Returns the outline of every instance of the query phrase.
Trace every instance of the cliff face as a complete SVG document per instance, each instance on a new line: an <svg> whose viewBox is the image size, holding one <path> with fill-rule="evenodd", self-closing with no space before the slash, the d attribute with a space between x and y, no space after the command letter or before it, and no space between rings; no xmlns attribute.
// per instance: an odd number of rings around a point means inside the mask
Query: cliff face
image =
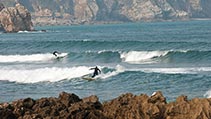
<svg viewBox="0 0 211 119"><path fill-rule="evenodd" d="M209 14L211 11L211 0L44 0L46 1L40 0L19 0L18 2L24 5L32 14L33 22L36 24L82 24L86 23L107 22L119 21L124 22L149 21L158 20L177 20L193 18L211 18L211 14ZM18 0L9 0L11 1L1 0L7 5L11 5L11 4Z"/></svg>
<svg viewBox="0 0 211 119"><path fill-rule="evenodd" d="M201 7L201 9L199 11L201 11L203 16L200 17L208 18L206 17L211 18L211 13L210 15L211 11L211 8L210 10L211 6L211 1L209 0L202 0L200 1ZM199 16L197 13L196 16L197 18L197 14ZM199 12L199 13L200 13L201 12Z"/></svg>
<svg viewBox="0 0 211 119"><path fill-rule="evenodd" d="M30 13L24 8L25 7L19 4L15 4L17 5L15 7L11 7L5 8L0 6L1 9L0 14L0 23L2 27L1 29L2 29L7 32L16 32L25 30L30 31L32 30L32 26L31 17Z"/></svg>

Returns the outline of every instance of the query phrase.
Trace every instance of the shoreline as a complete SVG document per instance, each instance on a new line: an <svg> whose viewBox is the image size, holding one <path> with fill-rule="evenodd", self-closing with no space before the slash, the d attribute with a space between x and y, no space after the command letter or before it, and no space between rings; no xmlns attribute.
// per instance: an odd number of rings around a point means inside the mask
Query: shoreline
<svg viewBox="0 0 211 119"><path fill-rule="evenodd" d="M166 102L166 98L163 96L162 92L158 91L149 96L145 94L135 95L131 93L127 93L120 96L109 101L101 103L98 98L98 97L94 95L80 99L77 95L65 92L61 92L58 97L41 98L35 100L31 98L19 99L10 103L6 102L4 103L0 103L0 117L7 119L8 118L18 119L19 118L28 119L35 118L33 119L44 118L62 118L85 119L83 118L90 119L150 119L199 119L211 118L211 98L195 98L188 100L187 96L182 95L182 96L177 97L176 101L170 102Z"/></svg>

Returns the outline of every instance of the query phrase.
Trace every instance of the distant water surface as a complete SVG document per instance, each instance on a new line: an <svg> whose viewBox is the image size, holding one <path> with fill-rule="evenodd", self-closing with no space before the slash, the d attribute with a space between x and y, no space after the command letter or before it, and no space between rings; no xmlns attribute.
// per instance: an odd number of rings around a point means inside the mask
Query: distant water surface
<svg viewBox="0 0 211 119"><path fill-rule="evenodd" d="M162 91L168 102L172 101L181 95L187 95L189 99L196 97L211 97L211 21L205 21L162 22L144 23L113 24L101 25L65 26L36 27L39 30L44 29L48 32L28 32L24 31L10 34L0 33L0 102L5 102L12 101L17 99L31 97L35 99L43 97L57 97L60 92L64 91L77 94L80 98L92 95L97 95L101 101L108 101L122 94L129 92L138 95L142 93L150 95L156 91ZM81 78L84 75L94 72L88 69L97 66L102 70L102 74L98 76L95 81L88 81ZM55 50L67 56L61 59L56 59L52 54Z"/></svg>

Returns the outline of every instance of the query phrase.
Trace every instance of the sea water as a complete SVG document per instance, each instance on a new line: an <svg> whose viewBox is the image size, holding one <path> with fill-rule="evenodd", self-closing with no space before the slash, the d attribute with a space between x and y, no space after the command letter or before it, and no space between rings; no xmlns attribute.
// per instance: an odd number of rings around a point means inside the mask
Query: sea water
<svg viewBox="0 0 211 119"><path fill-rule="evenodd" d="M91 95L97 95L101 101L107 101L117 97L123 93L144 94L150 95L156 91L162 91L168 102L172 101L181 95L187 95L189 99L197 97L211 97L211 21L187 21L165 22L139 23L112 24L100 25L59 26L37 27L38 32L31 32L23 31L16 33L0 33L0 102L6 102L29 97L36 99L43 97L57 97L60 92L65 91L69 93L74 93L82 98ZM83 80L81 76L94 73L90 68L97 66L101 69L102 73L96 77L96 80L92 81ZM52 54L55 50L66 55L66 57L58 59ZM43 28L47 32L40 32Z"/></svg>

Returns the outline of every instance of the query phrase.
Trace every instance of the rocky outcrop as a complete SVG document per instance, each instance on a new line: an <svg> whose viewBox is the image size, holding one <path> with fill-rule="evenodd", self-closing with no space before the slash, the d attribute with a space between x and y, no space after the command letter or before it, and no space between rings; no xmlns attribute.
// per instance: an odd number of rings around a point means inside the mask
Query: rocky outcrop
<svg viewBox="0 0 211 119"><path fill-rule="evenodd" d="M53 97L47 98L43 98L36 100L34 100L30 98L23 99L9 103L11 104L7 103L0 104L0 117L4 119L12 118L13 119L23 118L24 119L30 119L53 118L57 118L68 119L66 118L75 119L85 119L83 118L91 119L106 118L102 112L103 107L96 96L92 96L82 99L81 99L77 96L74 94L69 94L65 92L62 92L59 96L58 98L51 98Z"/></svg>
<svg viewBox="0 0 211 119"><path fill-rule="evenodd" d="M180 96L173 102L167 103L165 98L161 92L157 92L150 96L143 94L137 96L130 93L124 94L115 99L101 104L96 96L92 96L81 99L75 94L71 94L64 92L60 93L58 98L48 97L50 98L43 98L35 100L30 98L22 99L8 103L0 103L0 117L3 119L35 119L46 118L50 119L53 118L58 119L56 118L69 119L101 119L211 119L211 99L201 98L196 98L188 100L186 96Z"/></svg>
<svg viewBox="0 0 211 119"><path fill-rule="evenodd" d="M5 8L3 4L1 2L0 4L0 10L1 12L3 8L4 9Z"/></svg>
<svg viewBox="0 0 211 119"><path fill-rule="evenodd" d="M25 30L29 31L33 30L33 25L31 20L31 16L30 14L25 7L19 4L15 4L17 5L14 7L3 8L2 9L1 4L0 7L2 10L0 12L0 23L3 29L7 32L12 32L25 31Z"/></svg>
<svg viewBox="0 0 211 119"><path fill-rule="evenodd" d="M3 8L4 10L4 6L1 2L0 5L0 12L1 12ZM0 31L4 31L4 29L2 25L1 26L1 21L0 24Z"/></svg>
<svg viewBox="0 0 211 119"><path fill-rule="evenodd" d="M97 6L96 0L88 0L90 1L84 0L73 0L74 6L74 15L75 19L77 19L76 23L77 22L80 21L82 23L88 22L96 20L96 16L99 9L98 4Z"/></svg>

